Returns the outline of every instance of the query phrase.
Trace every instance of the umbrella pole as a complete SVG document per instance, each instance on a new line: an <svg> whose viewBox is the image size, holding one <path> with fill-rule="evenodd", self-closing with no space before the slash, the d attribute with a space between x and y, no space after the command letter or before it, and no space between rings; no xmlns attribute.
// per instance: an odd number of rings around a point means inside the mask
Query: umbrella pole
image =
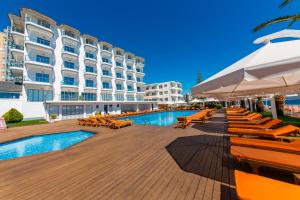
<svg viewBox="0 0 300 200"><path fill-rule="evenodd" d="M276 108L275 95L271 95L270 98L271 104L271 108L273 119L277 119L278 118Z"/></svg>
<svg viewBox="0 0 300 200"><path fill-rule="evenodd" d="M250 106L250 111L253 112L253 108L252 99L250 98L249 97L248 102Z"/></svg>

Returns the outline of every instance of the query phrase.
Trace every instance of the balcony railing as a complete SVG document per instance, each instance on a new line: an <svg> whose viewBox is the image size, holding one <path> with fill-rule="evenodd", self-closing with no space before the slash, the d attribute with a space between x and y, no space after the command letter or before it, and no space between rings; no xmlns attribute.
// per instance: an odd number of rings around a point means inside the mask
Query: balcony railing
<svg viewBox="0 0 300 200"><path fill-rule="evenodd" d="M25 41L30 41L40 45L52 48L54 48L55 44L54 46L54 43L49 40L41 38L32 35L30 36L25 37Z"/></svg>
<svg viewBox="0 0 300 200"><path fill-rule="evenodd" d="M24 34L24 29L19 28L14 26L12 26L11 31L12 31Z"/></svg>
<svg viewBox="0 0 300 200"><path fill-rule="evenodd" d="M94 84L85 84L85 87L90 88L97 88L97 87L96 83L92 83Z"/></svg>
<svg viewBox="0 0 300 200"><path fill-rule="evenodd" d="M31 17L26 17L25 20L25 22L30 22L39 26L43 27L52 31L54 30L54 26L53 28L49 23L44 20L39 20L35 18Z"/></svg>
<svg viewBox="0 0 300 200"><path fill-rule="evenodd" d="M64 69L68 69L78 71L79 67L77 65L73 65L75 66L73 67L65 65L62 65L63 70Z"/></svg>
<svg viewBox="0 0 300 200"><path fill-rule="evenodd" d="M72 33L69 31L62 31L62 35L65 36L67 36L76 40L80 39L79 38L76 34Z"/></svg>
<svg viewBox="0 0 300 200"><path fill-rule="evenodd" d="M104 76L112 77L112 73L102 73L103 77Z"/></svg>
<svg viewBox="0 0 300 200"><path fill-rule="evenodd" d="M7 63L8 67L12 67L23 68L24 64L24 62L22 61L13 60L9 60Z"/></svg>
<svg viewBox="0 0 300 200"><path fill-rule="evenodd" d="M22 45L18 45L13 42L9 42L9 44L8 44L11 49L16 49L24 51L22 50L24 50L24 46Z"/></svg>
<svg viewBox="0 0 300 200"><path fill-rule="evenodd" d="M74 82L76 81L72 82L62 81L61 84L67 86L78 86L78 82Z"/></svg>
<svg viewBox="0 0 300 200"><path fill-rule="evenodd" d="M67 48L65 45L62 49L62 52L67 53L69 53L79 55L79 51L75 48L71 47L74 49Z"/></svg>

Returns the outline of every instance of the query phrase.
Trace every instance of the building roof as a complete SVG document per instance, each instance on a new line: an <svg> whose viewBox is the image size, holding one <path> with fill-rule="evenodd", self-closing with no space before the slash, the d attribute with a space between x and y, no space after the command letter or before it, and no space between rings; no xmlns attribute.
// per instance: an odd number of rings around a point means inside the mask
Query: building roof
<svg viewBox="0 0 300 200"><path fill-rule="evenodd" d="M21 92L22 90L22 86L21 84L17 84L13 82L4 81L0 81L0 89L1 87L0 91L11 92Z"/></svg>
<svg viewBox="0 0 300 200"><path fill-rule="evenodd" d="M45 20L53 25L56 25L57 24L56 21L49 17L39 12L32 9L26 8L22 8L21 11L21 16L24 17L25 17L25 13L29 13L34 15Z"/></svg>
<svg viewBox="0 0 300 200"><path fill-rule="evenodd" d="M72 31L77 34L79 35L80 33L80 31L70 26L65 24L61 24L60 27L60 28Z"/></svg>

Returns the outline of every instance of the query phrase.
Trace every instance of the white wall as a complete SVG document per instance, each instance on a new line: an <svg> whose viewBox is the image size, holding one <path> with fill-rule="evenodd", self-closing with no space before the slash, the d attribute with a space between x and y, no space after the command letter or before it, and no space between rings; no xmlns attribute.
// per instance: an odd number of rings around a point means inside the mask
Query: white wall
<svg viewBox="0 0 300 200"><path fill-rule="evenodd" d="M41 118L45 118L46 115L43 102L23 102L22 100L14 99L0 99L0 114L1 116L6 112L12 108L15 108L23 114L25 120Z"/></svg>

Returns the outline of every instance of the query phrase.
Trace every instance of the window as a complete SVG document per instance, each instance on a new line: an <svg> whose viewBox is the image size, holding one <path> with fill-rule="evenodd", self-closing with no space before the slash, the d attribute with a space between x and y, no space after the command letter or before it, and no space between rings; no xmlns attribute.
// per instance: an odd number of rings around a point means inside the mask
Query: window
<svg viewBox="0 0 300 200"><path fill-rule="evenodd" d="M137 95L136 98L137 101L144 101L144 96L142 95Z"/></svg>
<svg viewBox="0 0 300 200"><path fill-rule="evenodd" d="M87 38L86 40L86 44L89 44L95 46L95 44L92 40Z"/></svg>
<svg viewBox="0 0 300 200"><path fill-rule="evenodd" d="M122 84L116 84L116 89L119 90L124 90L122 88Z"/></svg>
<svg viewBox="0 0 300 200"><path fill-rule="evenodd" d="M102 74L106 76L111 76L110 72L107 70L102 70Z"/></svg>
<svg viewBox="0 0 300 200"><path fill-rule="evenodd" d="M84 110L83 105L65 105L63 106L62 107L62 118L64 119L68 119L79 118L83 116Z"/></svg>
<svg viewBox="0 0 300 200"><path fill-rule="evenodd" d="M47 28L50 29L51 25L47 22L44 20L38 19L37 24Z"/></svg>
<svg viewBox="0 0 300 200"><path fill-rule="evenodd" d="M61 94L61 100L66 101L74 101L78 100L78 92L66 92L62 91Z"/></svg>
<svg viewBox="0 0 300 200"><path fill-rule="evenodd" d="M53 115L54 113L58 118L59 114L59 106L57 105L49 105L48 112L49 116Z"/></svg>
<svg viewBox="0 0 300 200"><path fill-rule="evenodd" d="M132 76L131 75L127 75L127 79L129 80L133 80Z"/></svg>
<svg viewBox="0 0 300 200"><path fill-rule="evenodd" d="M133 91L133 89L132 85L127 85L127 90L129 91Z"/></svg>
<svg viewBox="0 0 300 200"><path fill-rule="evenodd" d="M132 59L132 56L128 55L127 57L128 59Z"/></svg>
<svg viewBox="0 0 300 200"><path fill-rule="evenodd" d="M34 102L36 102L48 100L53 100L53 91L51 90L43 90L31 89L27 89L27 101Z"/></svg>
<svg viewBox="0 0 300 200"><path fill-rule="evenodd" d="M93 105L86 105L86 114L93 114Z"/></svg>
<svg viewBox="0 0 300 200"><path fill-rule="evenodd" d="M161 85L159 85L159 88L162 89L164 87Z"/></svg>
<svg viewBox="0 0 300 200"><path fill-rule="evenodd" d="M165 98L165 101L168 101L168 98Z"/></svg>
<svg viewBox="0 0 300 200"><path fill-rule="evenodd" d="M115 94L115 100L118 101L124 101L124 95L122 94Z"/></svg>
<svg viewBox="0 0 300 200"><path fill-rule="evenodd" d="M116 55L118 55L122 56L122 54L119 50L118 52L117 50Z"/></svg>
<svg viewBox="0 0 300 200"><path fill-rule="evenodd" d="M72 47L68 46L64 46L64 50L71 53L75 53L75 49Z"/></svg>
<svg viewBox="0 0 300 200"><path fill-rule="evenodd" d="M63 80L64 85L75 85L75 82L73 77L64 77Z"/></svg>
<svg viewBox="0 0 300 200"><path fill-rule="evenodd" d="M133 70L133 67L131 66L127 66L128 71L129 70Z"/></svg>
<svg viewBox="0 0 300 200"><path fill-rule="evenodd" d="M164 91L164 94L168 94L168 91Z"/></svg>
<svg viewBox="0 0 300 200"><path fill-rule="evenodd" d="M142 72L141 73L143 72L140 68L136 68L137 73L138 72Z"/></svg>
<svg viewBox="0 0 300 200"><path fill-rule="evenodd" d="M159 92L160 95L163 95L163 92Z"/></svg>
<svg viewBox="0 0 300 200"><path fill-rule="evenodd" d="M123 77L121 73L117 72L116 75L117 78L123 78Z"/></svg>
<svg viewBox="0 0 300 200"><path fill-rule="evenodd" d="M96 94L94 93L82 93L82 94L84 101L96 101Z"/></svg>
<svg viewBox="0 0 300 200"><path fill-rule="evenodd" d="M141 82L141 78L137 77L137 82Z"/></svg>
<svg viewBox="0 0 300 200"><path fill-rule="evenodd" d="M35 81L40 82L50 83L49 82L49 74L36 73L36 75L35 79L36 77Z"/></svg>
<svg viewBox="0 0 300 200"><path fill-rule="evenodd" d="M63 34L73 38L76 38L74 33L70 31L67 31L67 30L63 32Z"/></svg>
<svg viewBox="0 0 300 200"><path fill-rule="evenodd" d="M45 56L37 55L36 56L36 61L39 62L47 64L51 63L50 62L50 58Z"/></svg>
<svg viewBox="0 0 300 200"><path fill-rule="evenodd" d="M94 82L93 80L85 80L85 83L86 87L95 87Z"/></svg>
<svg viewBox="0 0 300 200"><path fill-rule="evenodd" d="M102 58L102 62L111 64L111 63L110 59L106 58Z"/></svg>
<svg viewBox="0 0 300 200"><path fill-rule="evenodd" d="M95 73L97 73L94 71L94 67L90 66L86 66L86 72Z"/></svg>
<svg viewBox="0 0 300 200"><path fill-rule="evenodd" d="M135 100L134 95L126 95L127 99L127 101L134 101Z"/></svg>
<svg viewBox="0 0 300 200"><path fill-rule="evenodd" d="M19 99L20 95L20 93L8 92L3 92L5 91L1 92L0 90L0 99Z"/></svg>
<svg viewBox="0 0 300 200"><path fill-rule="evenodd" d="M104 93L102 93L101 96L103 101L112 101L112 94Z"/></svg>
<svg viewBox="0 0 300 200"><path fill-rule="evenodd" d="M64 67L67 68L71 69L75 69L75 64L73 62L65 61L64 62Z"/></svg>
<svg viewBox="0 0 300 200"><path fill-rule="evenodd" d="M103 48L103 50L110 51L109 47L108 47L104 45Z"/></svg>
<svg viewBox="0 0 300 200"><path fill-rule="evenodd" d="M37 37L37 41L36 42L40 44L47 45L45 46L50 46L50 41L39 37Z"/></svg>
<svg viewBox="0 0 300 200"><path fill-rule="evenodd" d="M122 67L122 63L118 62L116 62L116 66L118 67Z"/></svg>
<svg viewBox="0 0 300 200"><path fill-rule="evenodd" d="M141 87L137 87L137 92L142 92L142 88Z"/></svg>
<svg viewBox="0 0 300 200"><path fill-rule="evenodd" d="M110 89L110 84L107 82L102 82L102 87L105 89Z"/></svg>
<svg viewBox="0 0 300 200"><path fill-rule="evenodd" d="M94 54L87 52L86 51L85 56L88 58L95 59L96 57Z"/></svg>

